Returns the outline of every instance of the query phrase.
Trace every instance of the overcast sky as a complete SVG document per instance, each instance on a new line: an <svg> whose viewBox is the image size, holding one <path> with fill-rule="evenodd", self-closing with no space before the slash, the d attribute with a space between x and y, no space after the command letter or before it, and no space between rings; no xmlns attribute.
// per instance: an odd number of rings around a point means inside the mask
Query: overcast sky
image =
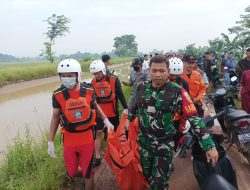
<svg viewBox="0 0 250 190"><path fill-rule="evenodd" d="M85 52L95 52L99 53L112 50L115 37L125 34L135 34L139 50L146 53L154 49L162 50L166 51L170 50L176 50L192 43L203 46L208 44L208 39L213 39L220 36L221 32L228 33L227 28L234 26L236 21L240 19L240 14L244 14L244 9L250 4L250 0L88 0L0 0L0 53L10 54L17 56L36 56L40 54L46 39L44 33L47 29L47 23L43 21L54 13L58 15L62 14L71 19L70 28L70 33L63 37L56 40L54 51L58 54L70 54L78 51Z"/></svg>

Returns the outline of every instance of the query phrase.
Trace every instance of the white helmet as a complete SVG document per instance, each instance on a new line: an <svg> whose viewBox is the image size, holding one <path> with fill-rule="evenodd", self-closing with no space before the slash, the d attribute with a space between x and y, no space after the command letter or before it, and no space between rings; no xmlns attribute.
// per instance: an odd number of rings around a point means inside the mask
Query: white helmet
<svg viewBox="0 0 250 190"><path fill-rule="evenodd" d="M57 70L58 73L63 73L76 72L78 76L77 77L78 82L82 81L81 80L81 74L82 72L80 63L74 59L68 58L69 59L65 59L61 61L58 65Z"/></svg>
<svg viewBox="0 0 250 190"><path fill-rule="evenodd" d="M90 73L94 74L92 73L98 73L96 72L102 71L103 75L106 75L106 67L104 63L102 62L104 61L98 60L93 60L95 61L91 62L90 67Z"/></svg>
<svg viewBox="0 0 250 190"><path fill-rule="evenodd" d="M174 58L169 59L169 64L170 74L179 75L183 73L183 64L182 60L176 57L172 57Z"/></svg>

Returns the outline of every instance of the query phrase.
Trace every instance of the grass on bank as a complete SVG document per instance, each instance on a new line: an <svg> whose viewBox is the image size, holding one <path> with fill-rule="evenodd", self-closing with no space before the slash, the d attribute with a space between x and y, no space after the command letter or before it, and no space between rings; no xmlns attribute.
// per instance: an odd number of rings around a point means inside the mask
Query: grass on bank
<svg viewBox="0 0 250 190"><path fill-rule="evenodd" d="M61 185L64 178L66 174L64 167L62 156L62 150L59 144L59 135L56 136L55 145L57 154L57 158L50 158L47 153L47 138L43 138L42 140L35 139L29 135L27 135L26 138L17 137L15 143L9 150L6 155L3 163L0 169L0 190L47 190L58 189Z"/></svg>
<svg viewBox="0 0 250 190"><path fill-rule="evenodd" d="M23 81L24 81L52 76L57 74L57 63L52 64L48 62L31 62L27 63L10 63L0 64L0 86L16 82ZM123 63L126 62L131 61L132 58L127 57L129 58L112 58L111 60L111 64ZM87 61L80 61L82 68L84 72L89 72L89 66L91 62L91 60Z"/></svg>
<svg viewBox="0 0 250 190"><path fill-rule="evenodd" d="M57 156L56 158L52 158L48 156L47 151L47 142L48 132L44 135L42 139L36 139L30 135L27 130L26 137L22 138L19 136L16 138L15 143L8 151L3 161L0 165L0 190L54 190L63 189L63 185L66 181L66 172L63 160L63 155L62 144L59 143L60 141L59 129L57 135L54 142L56 150ZM128 99L130 95L130 87L123 87L123 89L126 99ZM123 109L121 105L119 105L119 110L121 116Z"/></svg>

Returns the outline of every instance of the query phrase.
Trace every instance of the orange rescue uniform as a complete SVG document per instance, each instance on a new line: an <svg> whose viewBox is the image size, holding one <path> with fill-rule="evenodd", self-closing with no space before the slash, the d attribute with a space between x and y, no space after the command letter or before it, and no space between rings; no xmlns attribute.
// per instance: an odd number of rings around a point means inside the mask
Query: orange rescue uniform
<svg viewBox="0 0 250 190"><path fill-rule="evenodd" d="M93 79L91 83L96 95L96 100L98 104L101 108L105 114L108 118L113 117L114 117L117 115L116 110L117 110L116 105L116 98L115 89L116 77L111 75L112 76L108 75L104 77L99 81L97 81L96 78Z"/></svg>
<svg viewBox="0 0 250 190"><path fill-rule="evenodd" d="M93 127L95 124L96 115L95 110L91 108L91 102L95 102L95 97L93 89L85 85L81 84L80 89L76 90L69 90L64 87L63 86L54 92L55 99L60 106L61 111L60 120L60 125L63 127L61 131L63 135L63 142L64 146L71 147L76 147L95 142L94 141L93 132Z"/></svg>
<svg viewBox="0 0 250 190"><path fill-rule="evenodd" d="M199 72L195 71L192 71L190 78L189 76L188 78L187 73L183 72L182 77L183 78L186 80L189 86L189 94L192 100L196 98L198 98L201 105L201 102L203 98L206 91L206 87L202 78L202 77Z"/></svg>

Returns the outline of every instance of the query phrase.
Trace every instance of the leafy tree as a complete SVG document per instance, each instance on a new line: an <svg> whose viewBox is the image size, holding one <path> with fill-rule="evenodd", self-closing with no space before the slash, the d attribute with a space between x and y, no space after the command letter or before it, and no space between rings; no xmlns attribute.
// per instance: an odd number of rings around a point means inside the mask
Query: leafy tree
<svg viewBox="0 0 250 190"><path fill-rule="evenodd" d="M220 54L222 54L222 51L234 51L236 55L239 59L243 58L244 53L246 48L250 46L250 6L248 6L245 10L246 14L242 15L240 15L241 20L236 22L237 26L232 27L228 29L230 33L228 33L232 36L227 35L224 33L221 34L222 39L220 38L216 38L213 40L209 40L210 50Z"/></svg>
<svg viewBox="0 0 250 190"><path fill-rule="evenodd" d="M208 42L210 47L209 49L210 51L218 53L220 56L225 49L224 41L223 40L219 38L215 38L214 40L209 40Z"/></svg>
<svg viewBox="0 0 250 190"><path fill-rule="evenodd" d="M208 51L209 49L209 47L207 46L199 46L198 49L199 54L203 54L203 53Z"/></svg>
<svg viewBox="0 0 250 190"><path fill-rule="evenodd" d="M242 20L236 22L237 26L232 27L228 29L230 33L230 34L234 34L237 38L237 40L236 44L238 48L239 52L238 51L238 56L240 59L243 58L244 53L246 48L250 46L250 10L250 6L248 6L245 10L245 12L248 14L242 15L240 17Z"/></svg>
<svg viewBox="0 0 250 190"><path fill-rule="evenodd" d="M55 43L55 39L59 37L61 37L65 35L65 33L69 33L69 27L66 25L70 23L70 19L66 17L63 15L58 16L55 14L51 14L53 15L46 20L46 21L49 25L48 30L45 34L49 41L44 43L45 47L45 50L42 50L42 56L46 56L48 60L52 63L53 63L55 59L54 54L55 56L55 52L52 52L52 45L56 44Z"/></svg>
<svg viewBox="0 0 250 190"><path fill-rule="evenodd" d="M227 35L223 33L221 33L222 39L223 37L223 42L225 47L224 49L228 51L234 51L232 50L236 51L238 48L237 44L238 36L236 36L231 40L230 41L230 37Z"/></svg>
<svg viewBox="0 0 250 190"><path fill-rule="evenodd" d="M53 63L55 59L55 52L52 52L51 45L52 47L52 43L46 42L44 42L45 50L42 50L42 54L41 55L46 57L51 63Z"/></svg>
<svg viewBox="0 0 250 190"><path fill-rule="evenodd" d="M236 22L236 23L241 25L242 27L247 28L249 29L250 27L250 5L246 8L245 9L246 14L244 15L240 15L240 18L242 18L242 20Z"/></svg>
<svg viewBox="0 0 250 190"><path fill-rule="evenodd" d="M127 56L136 56L138 52L138 45L135 41L136 36L132 35L123 35L120 37L116 37L114 40L114 45L113 45L115 48L115 54L122 57L122 56L126 57Z"/></svg>
<svg viewBox="0 0 250 190"><path fill-rule="evenodd" d="M185 53L188 54L195 54L196 51L195 44L190 44L186 46L185 49Z"/></svg>
<svg viewBox="0 0 250 190"><path fill-rule="evenodd" d="M208 51L209 47L205 46L200 46L197 48L196 49L195 44L189 44L191 45L187 45L184 49L180 49L176 52L179 54L179 53L192 54L198 55L202 54L207 51Z"/></svg>

